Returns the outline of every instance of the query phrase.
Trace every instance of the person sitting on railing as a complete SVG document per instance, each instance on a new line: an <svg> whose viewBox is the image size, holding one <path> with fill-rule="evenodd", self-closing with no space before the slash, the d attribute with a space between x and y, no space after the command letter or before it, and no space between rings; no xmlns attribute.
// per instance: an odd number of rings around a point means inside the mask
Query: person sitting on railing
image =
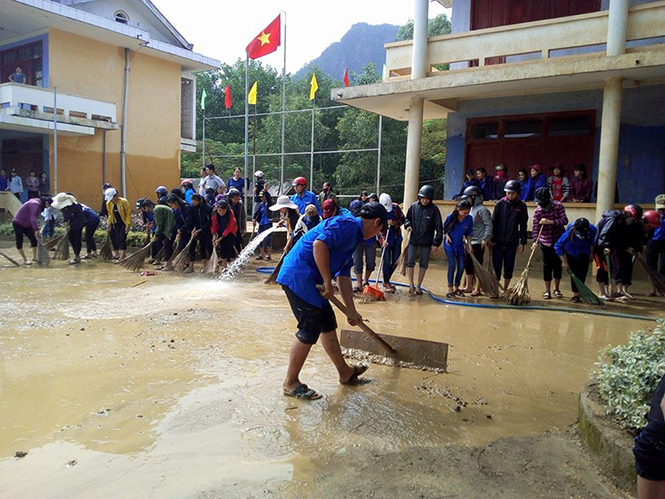
<svg viewBox="0 0 665 499"><path fill-rule="evenodd" d="M593 188L593 184L591 179L587 177L586 168L585 164L579 163L574 168L574 176L571 181L570 187L569 200L575 203L587 203L591 202L591 197Z"/></svg>

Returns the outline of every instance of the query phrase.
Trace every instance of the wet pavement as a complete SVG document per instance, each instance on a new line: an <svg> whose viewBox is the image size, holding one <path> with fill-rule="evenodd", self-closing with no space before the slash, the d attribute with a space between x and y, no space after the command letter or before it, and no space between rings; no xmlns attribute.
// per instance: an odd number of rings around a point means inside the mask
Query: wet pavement
<svg viewBox="0 0 665 499"><path fill-rule="evenodd" d="M74 268L55 261L50 268L0 268L4 312L0 317L0 497L165 497L564 497L615 497L615 493L586 460L574 437L578 391L592 372L601 347L624 342L630 331L653 326L650 322L576 314L467 308L438 304L427 297L410 297L403 289L383 303L359 304L358 308L378 332L449 342L449 373L441 374L373 365L367 375L371 383L357 387L342 387L320 346L313 349L301 379L326 395L322 402L303 402L281 396L281 385L295 324L280 287L262 284L264 277L251 268L231 282L193 274L183 276L163 273L145 279L108 263L88 262ZM623 312L658 315L663 302L640 297L646 305L606 307ZM436 261L426 283L434 292L445 294L444 266ZM534 297L542 292L536 268L531 286ZM638 294L646 291L644 282L635 287Z"/></svg>

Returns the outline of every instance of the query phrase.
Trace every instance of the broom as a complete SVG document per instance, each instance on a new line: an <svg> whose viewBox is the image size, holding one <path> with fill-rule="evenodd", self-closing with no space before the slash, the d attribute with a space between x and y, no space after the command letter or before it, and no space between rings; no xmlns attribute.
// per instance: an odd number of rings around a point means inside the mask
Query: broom
<svg viewBox="0 0 665 499"><path fill-rule="evenodd" d="M271 274L265 279L264 284L269 284L275 282L275 281L283 263L285 257L288 252L285 248L277 264Z"/></svg>
<svg viewBox="0 0 665 499"><path fill-rule="evenodd" d="M179 253L173 261L173 267L176 272L182 273L185 269L189 252L190 247L198 234L201 230L194 230L191 235L190 239L185 246Z"/></svg>
<svg viewBox="0 0 665 499"><path fill-rule="evenodd" d="M69 249L69 245L68 232L67 232L58 244L54 256L54 260L60 260L65 261L69 259L70 255Z"/></svg>
<svg viewBox="0 0 665 499"><path fill-rule="evenodd" d="M471 251L469 254L474 266L475 276L478 280L481 291L491 298L495 299L500 297L500 293L501 287L499 282L495 275L480 263Z"/></svg>
<svg viewBox="0 0 665 499"><path fill-rule="evenodd" d="M44 248L47 250L54 250L59 243L60 243L62 239L66 237L66 234L62 234L62 235L52 238L44 243Z"/></svg>
<svg viewBox="0 0 665 499"><path fill-rule="evenodd" d="M644 260L641 255L637 254L636 257L636 261L638 261L644 269L648 276L656 292L662 296L665 296L665 278L659 273L655 270L650 267Z"/></svg>
<svg viewBox="0 0 665 499"><path fill-rule="evenodd" d="M528 285L528 279L530 267L533 257L538 246L536 244L532 250L526 266L519 279L516 284L512 286L506 291L505 298L511 305L528 305L531 301ZM538 242L543 231L544 225L541 225L536 242Z"/></svg>
<svg viewBox="0 0 665 499"><path fill-rule="evenodd" d="M150 254L152 244L152 240L148 244L130 256L126 257L118 262L122 267L134 272L141 270L144 266L146 257Z"/></svg>
<svg viewBox="0 0 665 499"><path fill-rule="evenodd" d="M43 266L49 266L50 262L50 257L47 250L39 239L37 241L38 244L37 247L38 248L37 253L37 261L38 265Z"/></svg>
<svg viewBox="0 0 665 499"><path fill-rule="evenodd" d="M380 290L378 286L380 278L380 275L383 263L383 259L385 254L385 245L381 252L380 264L377 270L376 279L375 284L366 286L363 290L363 295L364 295L372 300L381 301L385 301L386 299L385 294Z"/></svg>
<svg viewBox="0 0 665 499"><path fill-rule="evenodd" d="M400 268L400 273L402 276L406 276L407 262L407 254L410 241L411 232L407 232L407 234L404 243L403 250L396 264L396 268Z"/></svg>
<svg viewBox="0 0 665 499"><path fill-rule="evenodd" d="M19 267L20 265L17 261L10 257L6 254L4 252L0 252L0 256L4 257L6 259L15 266Z"/></svg>
<svg viewBox="0 0 665 499"><path fill-rule="evenodd" d="M213 245L211 255L203 269L203 273L214 274L218 272L219 268L218 257L216 249L216 245Z"/></svg>
<svg viewBox="0 0 665 499"><path fill-rule="evenodd" d="M567 268L567 272L570 276L578 291L580 298L584 303L592 305L604 305L605 301L594 294L592 290L589 288L576 276L574 274L570 268Z"/></svg>
<svg viewBox="0 0 665 499"><path fill-rule="evenodd" d="M107 231L105 239L104 237L104 242L101 247L99 251L99 260L111 260L113 257L113 246L111 243L111 236Z"/></svg>

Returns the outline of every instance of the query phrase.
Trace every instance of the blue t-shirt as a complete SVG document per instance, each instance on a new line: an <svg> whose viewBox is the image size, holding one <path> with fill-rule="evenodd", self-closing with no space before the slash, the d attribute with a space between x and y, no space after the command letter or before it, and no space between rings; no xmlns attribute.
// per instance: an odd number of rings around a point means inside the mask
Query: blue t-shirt
<svg viewBox="0 0 665 499"><path fill-rule="evenodd" d="M661 214L661 220L660 227L654 230L653 239L655 241L665 241L665 216Z"/></svg>
<svg viewBox="0 0 665 499"><path fill-rule="evenodd" d="M259 223L260 226L268 225L272 225L272 219L270 215L270 212L265 203L262 202L259 206L259 210L260 214Z"/></svg>
<svg viewBox="0 0 665 499"><path fill-rule="evenodd" d="M303 300L322 309L326 302L320 295L315 285L323 284L323 279L317 267L313 253L313 245L316 240L321 240L327 245L330 251L330 269L332 277L338 275L349 277L353 263L352 256L357 244L364 239L362 219L347 215L339 215L323 221L304 234L285 257L280 271L277 278L277 282L287 287Z"/></svg>
<svg viewBox="0 0 665 499"><path fill-rule="evenodd" d="M92 223L99 223L100 219L96 211L86 205L81 204L83 212L85 225L88 225Z"/></svg>
<svg viewBox="0 0 665 499"><path fill-rule="evenodd" d="M590 255L591 248L594 244L596 238L597 228L591 223L587 237L583 239L573 236L571 238L571 233L574 228L574 223L570 223L563 235L556 241L554 246L556 253L560 256L567 254L573 257L577 257L582 253L586 255Z"/></svg>
<svg viewBox="0 0 665 499"><path fill-rule="evenodd" d="M230 177L227 183L228 189L229 191L232 187L233 188L237 189L240 193L241 199L244 199L245 179L241 178L237 180L236 180L232 177Z"/></svg>
<svg viewBox="0 0 665 499"><path fill-rule="evenodd" d="M455 256L459 256L465 253L463 236L471 236L473 231L473 217L469 215L462 220L457 222L452 230L447 234L450 238L453 244L449 246L444 236L444 251L452 251ZM453 215L452 213L445 218L444 227L447 227Z"/></svg>
<svg viewBox="0 0 665 499"><path fill-rule="evenodd" d="M25 73L18 73L14 72L11 76L13 82L23 84L26 82L26 77Z"/></svg>
<svg viewBox="0 0 665 499"><path fill-rule="evenodd" d="M195 193L194 189L187 189L185 193L185 199L186 203L191 205L191 195Z"/></svg>
<svg viewBox="0 0 665 499"><path fill-rule="evenodd" d="M312 204L316 207L319 216L323 216L322 210L320 206L316 195L312 192L308 190L304 190L301 196L296 193L290 198L292 202L296 204L301 215L304 215L307 205Z"/></svg>

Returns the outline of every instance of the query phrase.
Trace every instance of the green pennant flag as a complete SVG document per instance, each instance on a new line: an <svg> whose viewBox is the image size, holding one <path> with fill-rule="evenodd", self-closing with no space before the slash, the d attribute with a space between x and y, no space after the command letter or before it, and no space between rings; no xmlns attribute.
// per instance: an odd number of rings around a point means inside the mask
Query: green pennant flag
<svg viewBox="0 0 665 499"><path fill-rule="evenodd" d="M207 95L207 94L204 88L202 91L200 105L201 110L205 110L205 103Z"/></svg>

